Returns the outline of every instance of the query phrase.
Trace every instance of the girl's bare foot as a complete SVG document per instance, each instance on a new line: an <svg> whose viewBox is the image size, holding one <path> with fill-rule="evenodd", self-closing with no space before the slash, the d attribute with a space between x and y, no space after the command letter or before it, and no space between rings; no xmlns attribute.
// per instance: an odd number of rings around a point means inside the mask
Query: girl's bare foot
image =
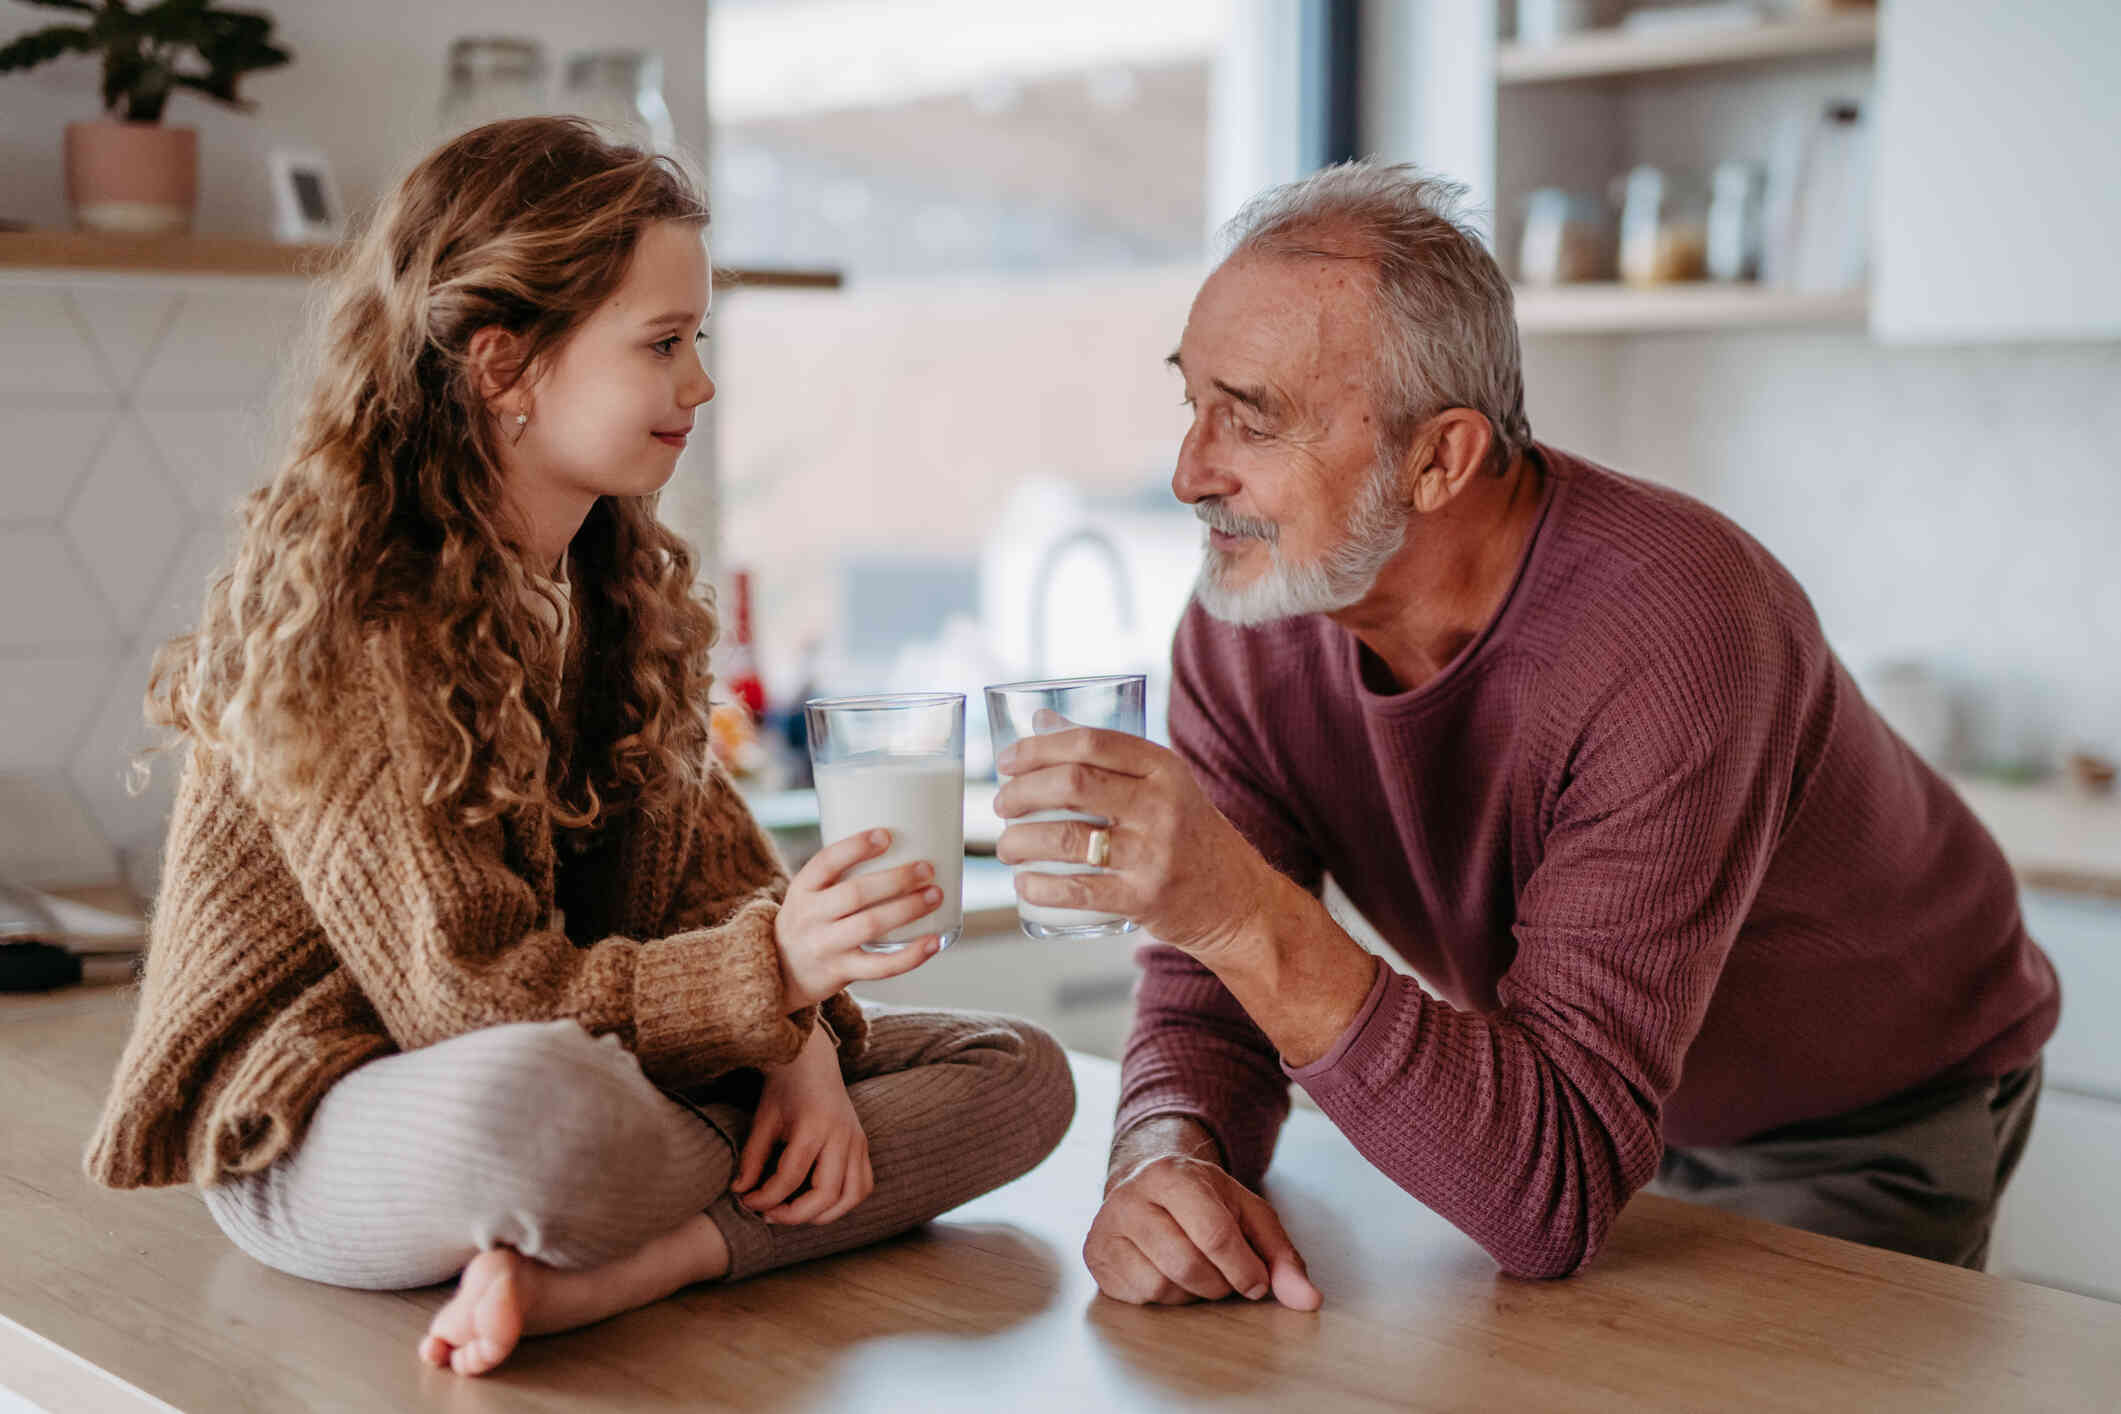
<svg viewBox="0 0 2121 1414"><path fill-rule="evenodd" d="M597 1269L559 1271L504 1247L480 1253L463 1270L456 1294L435 1316L418 1350L422 1360L461 1375L485 1374L506 1360L522 1336L570 1329L651 1303L691 1283L721 1277L729 1268L729 1249L712 1221L702 1213L625 1257Z"/></svg>
<svg viewBox="0 0 2121 1414"><path fill-rule="evenodd" d="M420 1348L420 1357L438 1368L448 1367L461 1375L480 1375L500 1364L511 1353L523 1333L525 1309L538 1284L538 1277L549 1270L506 1247L479 1253L463 1271L456 1294L434 1318Z"/></svg>

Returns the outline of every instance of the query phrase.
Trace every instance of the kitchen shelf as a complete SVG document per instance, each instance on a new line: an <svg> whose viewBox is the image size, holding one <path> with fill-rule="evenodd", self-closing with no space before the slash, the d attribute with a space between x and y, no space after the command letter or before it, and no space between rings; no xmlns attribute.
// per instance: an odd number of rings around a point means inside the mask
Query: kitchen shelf
<svg viewBox="0 0 2121 1414"><path fill-rule="evenodd" d="M290 244L251 238L216 236L171 236L137 237L74 231L36 230L0 233L0 270L61 270L168 275L206 275L281 278L314 276L339 248L320 244ZM750 288L831 289L840 287L844 278L836 269L718 269L717 286Z"/></svg>
<svg viewBox="0 0 2121 1414"><path fill-rule="evenodd" d="M1868 52L1876 46L1876 11L1864 11L1765 23L1754 26L1707 27L1635 32L1618 28L1594 31L1549 45L1505 44L1497 51L1497 80L1504 85L1614 78L1808 57Z"/></svg>
<svg viewBox="0 0 2121 1414"><path fill-rule="evenodd" d="M1690 283L1641 288L1614 283L1589 282L1554 286L1518 286L1515 292L1519 328L1525 334L1713 331L1754 327L1862 327L1867 320L1868 298L1864 290L1829 293L1800 293L1748 284Z"/></svg>

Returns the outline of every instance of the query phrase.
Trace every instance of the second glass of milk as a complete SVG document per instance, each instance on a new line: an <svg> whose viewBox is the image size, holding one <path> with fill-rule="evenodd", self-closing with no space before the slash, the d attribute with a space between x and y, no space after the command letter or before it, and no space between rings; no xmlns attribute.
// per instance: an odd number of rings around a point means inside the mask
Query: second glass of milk
<svg viewBox="0 0 2121 1414"><path fill-rule="evenodd" d="M985 688L993 748L997 756L1019 738L1035 734L1034 722L1041 710L1057 712L1066 722L1052 731L1072 726L1100 728L1140 736L1145 734L1145 676L1139 674L1010 683ZM1019 897L1017 905L1022 932L1033 938L1084 939L1127 933L1138 926L1122 915L1028 903ZM1014 866L1014 871L1059 874L1105 872L1082 862L1040 861ZM1033 812L1021 817L1022 822L1075 820L1109 826L1111 821L1085 813L1058 810Z"/></svg>
<svg viewBox="0 0 2121 1414"><path fill-rule="evenodd" d="M890 847L883 855L853 867L848 878L926 860L944 897L937 909L865 946L868 951L893 952L929 934L939 934L946 948L962 931L964 756L964 694L910 694L814 699L804 704L823 840L828 845L879 826L892 832Z"/></svg>

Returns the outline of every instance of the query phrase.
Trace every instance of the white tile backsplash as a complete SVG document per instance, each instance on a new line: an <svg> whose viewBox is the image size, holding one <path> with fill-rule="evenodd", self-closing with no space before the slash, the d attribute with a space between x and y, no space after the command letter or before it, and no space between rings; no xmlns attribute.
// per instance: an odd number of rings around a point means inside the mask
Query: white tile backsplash
<svg viewBox="0 0 2121 1414"><path fill-rule="evenodd" d="M135 386L150 356L184 298L176 292L134 282L104 286L79 286L68 293L74 313L88 332L91 345L102 360L114 388L127 393Z"/></svg>
<svg viewBox="0 0 2121 1414"><path fill-rule="evenodd" d="M0 773L0 876L16 883L58 885L108 882L120 876L120 857L86 810L63 774Z"/></svg>
<svg viewBox="0 0 2121 1414"><path fill-rule="evenodd" d="M189 510L170 484L138 421L129 415L115 429L78 490L64 520L65 529L117 615L121 632L129 636L136 632L186 535Z"/></svg>
<svg viewBox="0 0 2121 1414"><path fill-rule="evenodd" d="M0 522L54 520L62 514L74 489L122 416L114 409L0 405L0 453L8 470L0 478Z"/></svg>
<svg viewBox="0 0 2121 1414"><path fill-rule="evenodd" d="M268 465L268 415L264 406L237 408L178 406L140 406L135 413L162 458L162 464L197 516L224 518L246 492L263 482Z"/></svg>
<svg viewBox="0 0 2121 1414"><path fill-rule="evenodd" d="M133 758L153 739L142 713L150 663L161 643L195 623L208 576L223 563L237 499L264 476L269 450L263 407L302 309L302 288L249 281L199 281L176 288L149 280L58 277L47 287L16 281L0 285L0 602L0 878L50 885L123 879L146 893L154 884L179 762L155 756L144 794L129 789Z"/></svg>
<svg viewBox="0 0 2121 1414"><path fill-rule="evenodd" d="M18 672L10 650L107 648L116 644L119 630L100 590L57 528L0 529L0 672Z"/></svg>
<svg viewBox="0 0 2121 1414"><path fill-rule="evenodd" d="M117 398L101 361L91 351L61 288L0 282L0 397L8 401L32 401L49 407L54 400L75 404L83 402L114 403Z"/></svg>
<svg viewBox="0 0 2121 1414"><path fill-rule="evenodd" d="M136 637L146 645L160 645L176 635L190 631L198 622L209 580L229 562L234 546L234 528L219 521L195 523L172 569L158 587Z"/></svg>
<svg viewBox="0 0 2121 1414"><path fill-rule="evenodd" d="M302 302L298 289L282 292L248 282L230 282L227 289L208 287L186 293L133 391L134 401L142 406L200 406L202 399L233 408L253 406L268 395L286 352L286 342L301 320Z"/></svg>
<svg viewBox="0 0 2121 1414"><path fill-rule="evenodd" d="M0 721L6 724L0 735L0 773L54 773L64 769L86 729L83 704L97 700L114 672L108 654L78 651L68 654L38 654L4 660L0 672Z"/></svg>
<svg viewBox="0 0 2121 1414"><path fill-rule="evenodd" d="M99 695L89 700L94 714L70 762L69 773L76 792L107 840L117 849L134 853L151 849L161 837L174 794L177 773L174 755L155 755L148 764L144 791L136 794L133 787L140 777L134 761L158 741L160 733L145 723L143 705L154 648L144 645L125 657Z"/></svg>

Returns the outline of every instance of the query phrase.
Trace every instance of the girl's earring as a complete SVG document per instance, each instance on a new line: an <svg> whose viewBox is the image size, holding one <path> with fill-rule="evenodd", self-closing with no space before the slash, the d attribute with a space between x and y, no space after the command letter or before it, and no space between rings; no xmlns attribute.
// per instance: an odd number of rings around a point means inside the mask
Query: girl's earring
<svg viewBox="0 0 2121 1414"><path fill-rule="evenodd" d="M515 434L511 440L511 446L520 441L527 426L528 414L519 412L514 419L516 426Z"/></svg>

